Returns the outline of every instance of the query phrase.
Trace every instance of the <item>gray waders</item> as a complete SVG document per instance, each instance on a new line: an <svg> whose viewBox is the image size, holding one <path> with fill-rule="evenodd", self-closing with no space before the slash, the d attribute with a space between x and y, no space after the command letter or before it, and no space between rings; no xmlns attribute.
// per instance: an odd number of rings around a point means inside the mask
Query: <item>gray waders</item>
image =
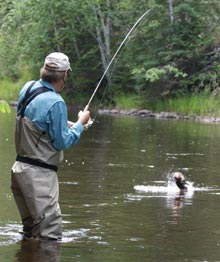
<svg viewBox="0 0 220 262"><path fill-rule="evenodd" d="M57 175L55 171L40 167L16 161L12 168L11 184L11 188L19 211L22 219L24 235L26 237L41 238L59 240L62 236L62 220L61 213L58 201L59 195L59 187Z"/></svg>

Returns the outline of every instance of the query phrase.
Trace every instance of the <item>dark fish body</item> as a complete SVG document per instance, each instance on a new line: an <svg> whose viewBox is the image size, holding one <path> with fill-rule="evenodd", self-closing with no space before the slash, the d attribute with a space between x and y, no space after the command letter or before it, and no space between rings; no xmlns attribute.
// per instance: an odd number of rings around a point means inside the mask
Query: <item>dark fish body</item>
<svg viewBox="0 0 220 262"><path fill-rule="evenodd" d="M176 184L178 187L179 188L182 190L187 190L187 188L185 178L183 174L179 172L174 172L173 175L174 181L175 179Z"/></svg>

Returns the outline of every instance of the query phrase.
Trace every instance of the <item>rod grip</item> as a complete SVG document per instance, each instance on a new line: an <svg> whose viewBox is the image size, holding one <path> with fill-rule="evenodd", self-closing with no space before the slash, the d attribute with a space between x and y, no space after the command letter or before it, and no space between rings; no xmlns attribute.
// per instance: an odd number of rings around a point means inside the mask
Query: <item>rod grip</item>
<svg viewBox="0 0 220 262"><path fill-rule="evenodd" d="M83 112L88 111L89 107L89 104L87 104L84 109Z"/></svg>

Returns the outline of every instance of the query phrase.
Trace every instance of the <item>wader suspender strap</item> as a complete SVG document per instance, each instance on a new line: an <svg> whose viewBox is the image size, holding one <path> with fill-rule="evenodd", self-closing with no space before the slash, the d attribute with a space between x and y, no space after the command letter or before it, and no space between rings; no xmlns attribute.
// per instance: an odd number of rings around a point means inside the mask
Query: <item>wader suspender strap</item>
<svg viewBox="0 0 220 262"><path fill-rule="evenodd" d="M24 117L24 113L28 104L37 96L41 94L52 90L44 86L37 88L33 91L31 93L31 89L35 83L35 80L28 88L25 94L25 95L24 99L21 102L18 107L18 112L20 111L19 115L20 115L22 119ZM45 168L54 170L56 172L58 171L58 167L53 165L48 165L50 164L43 163L35 159L32 159L27 157L19 156L17 154L16 161L18 161L23 162L29 164L39 166Z"/></svg>
<svg viewBox="0 0 220 262"><path fill-rule="evenodd" d="M37 88L33 91L31 93L31 89L35 83L35 80L28 88L25 94L25 97L24 98L19 105L18 109L20 112L21 117L24 117L24 113L28 104L37 96L45 92L51 91L50 89L44 86Z"/></svg>

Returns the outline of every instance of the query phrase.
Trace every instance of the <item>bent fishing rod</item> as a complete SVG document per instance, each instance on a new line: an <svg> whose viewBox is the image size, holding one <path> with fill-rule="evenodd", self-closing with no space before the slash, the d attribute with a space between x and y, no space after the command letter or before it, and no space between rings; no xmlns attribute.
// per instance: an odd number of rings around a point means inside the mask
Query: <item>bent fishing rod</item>
<svg viewBox="0 0 220 262"><path fill-rule="evenodd" d="M134 30L145 16L149 15L153 10L154 9L150 9L143 14L140 17L135 23L128 33L127 34L119 46L112 58L105 70L97 85L90 98L87 104L84 109L84 111L86 111L88 110L91 103L103 80L105 76L112 64L122 47ZM87 125L87 128L93 124L94 120L90 119L86 125Z"/></svg>

